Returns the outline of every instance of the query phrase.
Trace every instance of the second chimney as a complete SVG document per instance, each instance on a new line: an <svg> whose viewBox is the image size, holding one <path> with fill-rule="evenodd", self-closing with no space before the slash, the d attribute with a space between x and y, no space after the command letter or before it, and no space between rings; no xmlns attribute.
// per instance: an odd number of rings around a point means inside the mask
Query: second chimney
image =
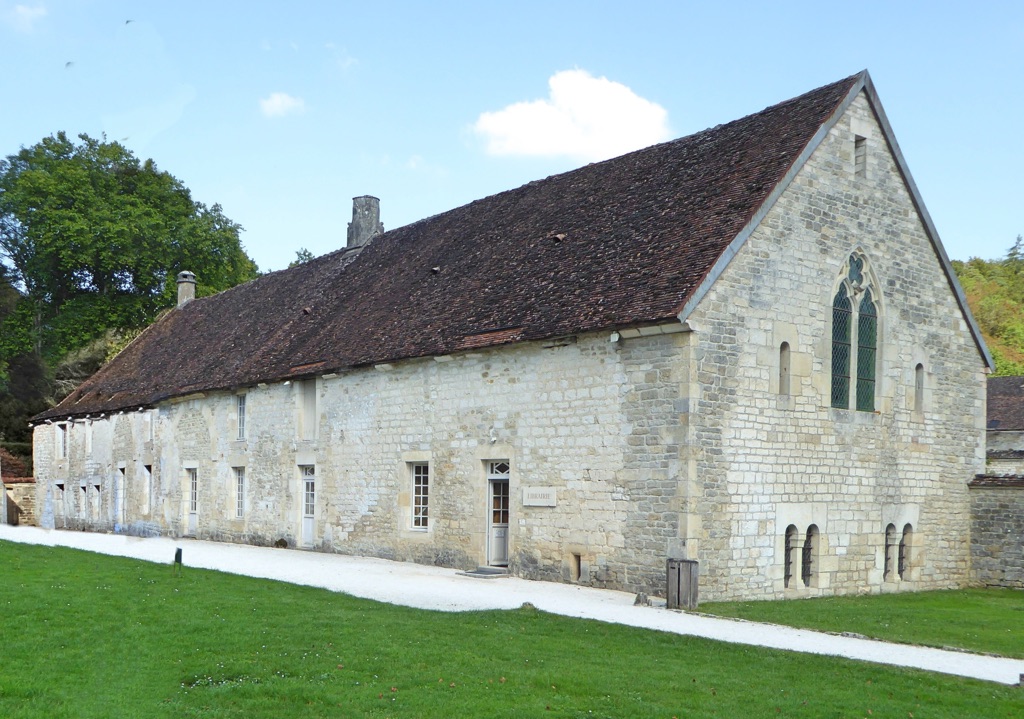
<svg viewBox="0 0 1024 719"><path fill-rule="evenodd" d="M195 274L189 271L183 271L178 273L177 278L177 283L178 295L177 306L180 307L194 299L196 294L196 281Z"/></svg>
<svg viewBox="0 0 1024 719"><path fill-rule="evenodd" d="M353 205L352 220L348 225L347 248L355 248L362 247L376 236L384 232L384 228L379 218L379 199L372 196L365 195L353 198Z"/></svg>

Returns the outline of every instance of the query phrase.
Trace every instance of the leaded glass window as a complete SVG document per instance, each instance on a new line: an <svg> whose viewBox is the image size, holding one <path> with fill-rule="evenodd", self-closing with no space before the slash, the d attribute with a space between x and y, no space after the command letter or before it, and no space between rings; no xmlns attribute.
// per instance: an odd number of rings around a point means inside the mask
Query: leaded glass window
<svg viewBox="0 0 1024 719"><path fill-rule="evenodd" d="M852 316L851 305L845 284L839 290L835 297L833 304L832 376L832 406L845 409L849 408L849 396L851 357L851 338Z"/></svg>
<svg viewBox="0 0 1024 719"><path fill-rule="evenodd" d="M856 407L858 411L874 411L875 381L875 367L877 340L877 314L871 293L871 288L866 288L859 306L858 323L857 350L858 354L857 369L857 402Z"/></svg>
<svg viewBox="0 0 1024 719"><path fill-rule="evenodd" d="M869 275L865 270L866 259L856 253L850 255L844 277L834 297L832 308L832 364L831 407L870 412L875 411L876 371L878 340L878 307Z"/></svg>

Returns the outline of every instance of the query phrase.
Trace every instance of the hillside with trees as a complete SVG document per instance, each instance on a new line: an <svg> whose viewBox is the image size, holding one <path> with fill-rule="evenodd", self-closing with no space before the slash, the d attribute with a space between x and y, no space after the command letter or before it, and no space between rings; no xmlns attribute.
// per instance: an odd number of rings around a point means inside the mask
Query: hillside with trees
<svg viewBox="0 0 1024 719"><path fill-rule="evenodd" d="M975 257L966 262L952 261L953 266L965 293L969 305L996 364L995 375L1024 375L1024 239L1019 235L1004 259L987 261Z"/></svg>
<svg viewBox="0 0 1024 719"><path fill-rule="evenodd" d="M61 132L0 161L0 441L14 453L25 457L30 437L28 418L63 398L164 310L175 305L177 272L187 269L198 273L197 296L212 294L256 277L259 271L240 244L240 226L225 216L218 204L209 206L194 200L186 186L150 160L141 161L121 144L80 135L77 142Z"/></svg>

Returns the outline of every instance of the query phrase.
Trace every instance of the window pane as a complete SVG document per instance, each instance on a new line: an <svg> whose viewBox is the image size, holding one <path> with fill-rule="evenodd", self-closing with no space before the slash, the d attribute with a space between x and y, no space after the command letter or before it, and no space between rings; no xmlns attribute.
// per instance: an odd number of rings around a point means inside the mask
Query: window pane
<svg viewBox="0 0 1024 719"><path fill-rule="evenodd" d="M851 342L852 310L845 286L840 288L834 300L833 307L832 368L832 381L831 406L839 408L849 408L850 370L851 364Z"/></svg>
<svg viewBox="0 0 1024 719"><path fill-rule="evenodd" d="M870 288L865 293L859 307L858 329L857 386L857 411L874 411L876 345L877 347L877 315L875 306L872 300Z"/></svg>

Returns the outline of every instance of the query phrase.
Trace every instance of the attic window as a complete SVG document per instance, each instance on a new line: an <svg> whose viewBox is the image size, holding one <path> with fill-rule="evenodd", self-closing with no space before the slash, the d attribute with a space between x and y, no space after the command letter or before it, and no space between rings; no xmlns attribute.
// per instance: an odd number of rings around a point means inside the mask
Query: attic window
<svg viewBox="0 0 1024 719"><path fill-rule="evenodd" d="M859 178L866 178L867 158L867 151L866 138L859 135L855 135L854 162L855 176Z"/></svg>

